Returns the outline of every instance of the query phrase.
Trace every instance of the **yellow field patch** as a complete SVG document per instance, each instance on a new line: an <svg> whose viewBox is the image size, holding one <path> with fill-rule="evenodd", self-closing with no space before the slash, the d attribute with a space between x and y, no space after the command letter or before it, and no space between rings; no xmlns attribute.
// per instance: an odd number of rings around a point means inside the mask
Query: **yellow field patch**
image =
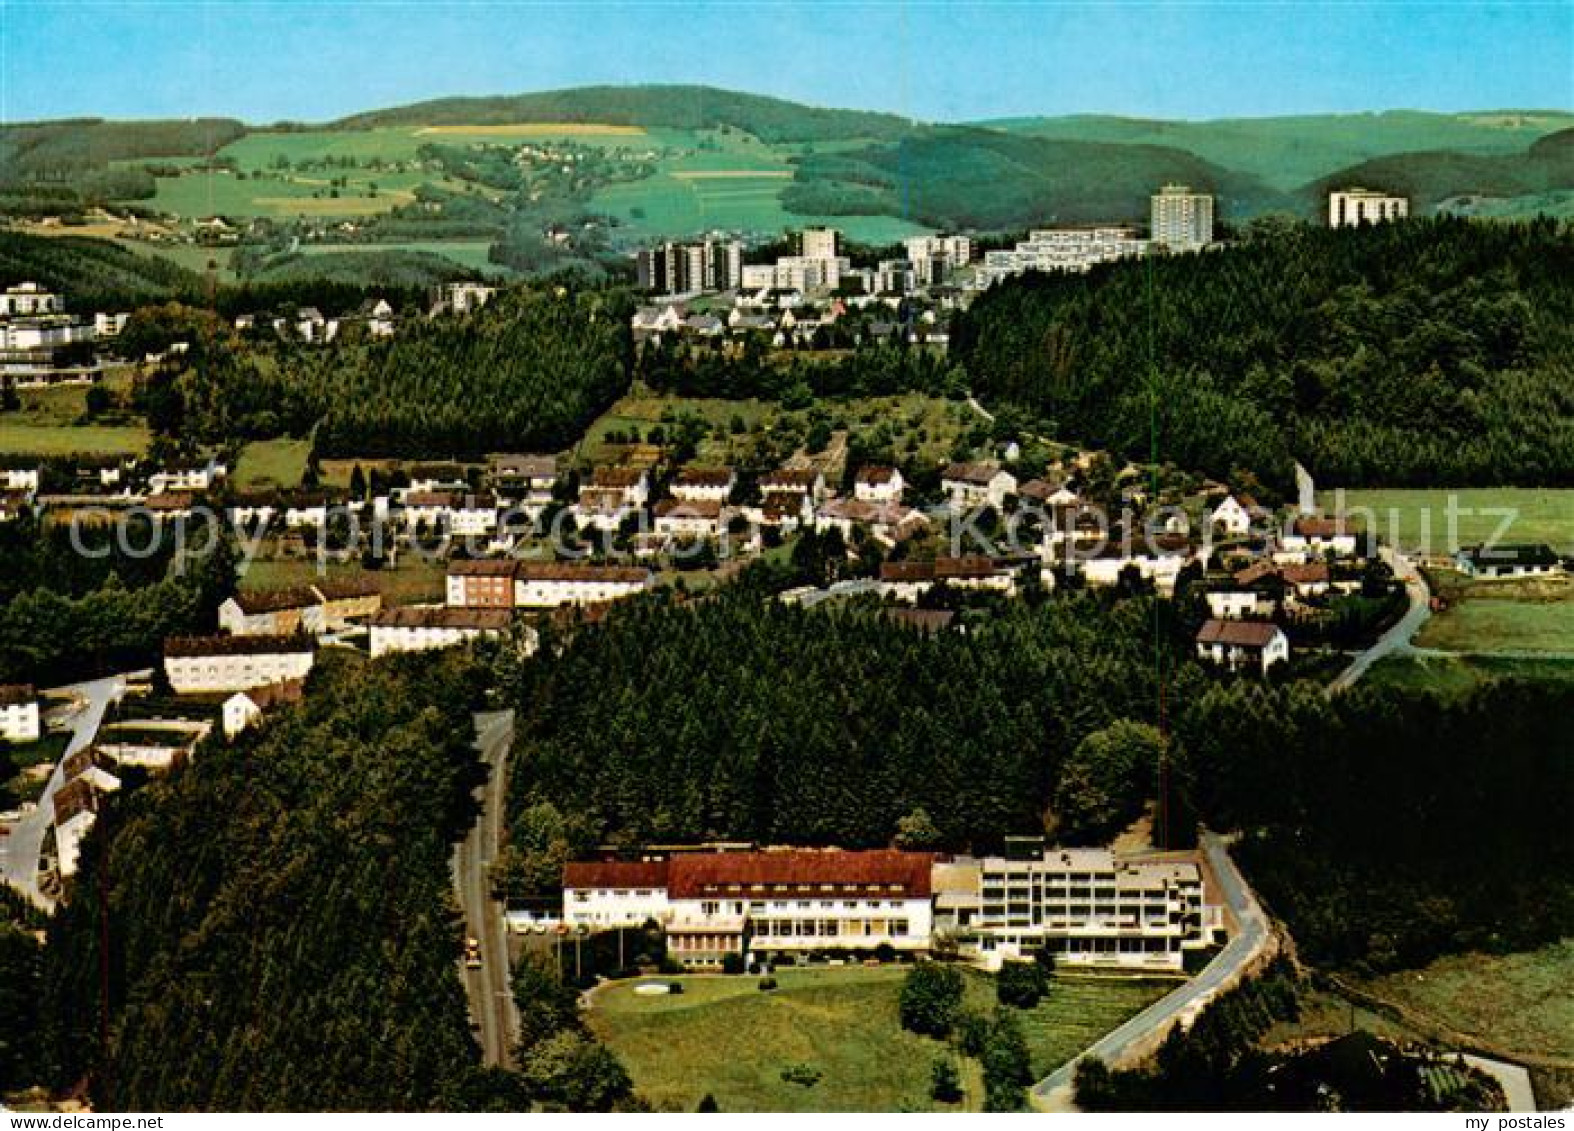
<svg viewBox="0 0 1574 1131"><path fill-rule="evenodd" d="M790 179L793 175L793 170L743 170L684 170L671 172L670 176L677 180L713 180L766 178L777 179Z"/></svg>
<svg viewBox="0 0 1574 1131"><path fill-rule="evenodd" d="M424 127L415 131L416 136L431 135L468 135L505 137L574 136L644 136L646 132L642 127L601 123L547 122L533 122L487 125L449 125Z"/></svg>
<svg viewBox="0 0 1574 1131"><path fill-rule="evenodd" d="M338 198L291 197L253 197L253 204L279 213L332 216L337 215L358 215L388 210L415 201L414 193L402 190L384 190L375 198L364 196L342 196Z"/></svg>

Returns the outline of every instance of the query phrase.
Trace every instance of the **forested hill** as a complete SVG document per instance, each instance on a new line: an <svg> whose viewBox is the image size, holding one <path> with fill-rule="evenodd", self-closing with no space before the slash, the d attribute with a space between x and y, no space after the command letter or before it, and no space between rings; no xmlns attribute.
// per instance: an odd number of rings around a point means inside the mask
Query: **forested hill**
<svg viewBox="0 0 1574 1131"><path fill-rule="evenodd" d="M116 800L94 833L109 838L103 853L90 841L76 890L90 894L103 882L110 922L102 925L100 898L73 898L51 927L42 1013L53 1082L65 1085L87 1076L100 1110L464 1110L495 1100L468 1028L457 966L462 931L450 888L449 846L474 815L470 793L481 771L468 738L474 689L461 655L374 664L343 658L319 663L306 701L232 744L209 744L188 769ZM100 940L109 940L109 1047L99 1048Z"/></svg>
<svg viewBox="0 0 1574 1131"><path fill-rule="evenodd" d="M731 125L767 142L826 141L853 138L895 138L914 130L912 121L894 114L814 107L774 98L696 85L640 85L636 86L593 86L506 96L444 98L354 115L332 124L337 128L376 128L416 125L475 125L543 122L579 122L675 129L708 129Z"/></svg>
<svg viewBox="0 0 1574 1131"><path fill-rule="evenodd" d="M1284 487L1297 458L1328 485L1557 485L1574 483L1574 230L1545 220L1511 226L1441 218L1353 231L1278 225L1242 246L1212 253L1121 264L1080 276L1031 276L992 288L958 321L952 345L985 402L1024 408L1051 432L1147 458L1153 418L1160 459L1225 477L1242 468Z"/></svg>

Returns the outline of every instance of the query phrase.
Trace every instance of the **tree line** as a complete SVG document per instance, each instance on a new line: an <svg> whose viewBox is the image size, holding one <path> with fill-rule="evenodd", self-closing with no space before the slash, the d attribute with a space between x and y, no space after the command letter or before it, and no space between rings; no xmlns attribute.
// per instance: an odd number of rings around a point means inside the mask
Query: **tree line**
<svg viewBox="0 0 1574 1131"><path fill-rule="evenodd" d="M511 291L474 316L406 324L393 339L319 347L283 344L267 352L244 348L229 335L199 336L179 369L152 375L138 393L154 427L169 434L220 442L238 436L307 435L314 430L319 456L479 456L493 451L558 449L569 445L628 388L627 316L616 294Z"/></svg>

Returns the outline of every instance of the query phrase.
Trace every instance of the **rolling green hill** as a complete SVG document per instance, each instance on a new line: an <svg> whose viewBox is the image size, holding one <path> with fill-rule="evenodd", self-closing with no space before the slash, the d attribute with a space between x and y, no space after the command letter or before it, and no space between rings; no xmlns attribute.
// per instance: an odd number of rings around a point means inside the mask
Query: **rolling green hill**
<svg viewBox="0 0 1574 1131"><path fill-rule="evenodd" d="M72 309L91 310L102 305L112 309L123 303L151 302L200 293L201 277L167 259L139 255L113 242L69 236L41 237L0 230L0 288L31 280L70 297Z"/></svg>
<svg viewBox="0 0 1574 1131"><path fill-rule="evenodd" d="M728 126L743 130L769 143L901 137L916 128L909 120L892 114L812 107L773 98L700 86L646 86L600 86L508 96L447 98L355 115L333 123L338 128L358 129L397 126L489 125L538 122L595 123L653 128L700 130Z"/></svg>
<svg viewBox="0 0 1574 1131"><path fill-rule="evenodd" d="M1574 187L1574 127L1541 138L1526 149L1513 154L1487 154L1446 151L1407 152L1376 158L1341 170L1313 182L1300 192L1303 204L1313 207L1331 187L1351 184L1374 185L1410 196L1414 212L1432 211L1442 202L1459 197L1517 198L1538 196Z"/></svg>
<svg viewBox="0 0 1574 1131"><path fill-rule="evenodd" d="M876 212L909 217L935 226L1007 230L1054 222L1132 221L1146 218L1150 193L1160 184L1178 181L1218 193L1225 214L1254 214L1282 204L1281 195L1254 178L1211 163L1179 148L1054 140L967 127L945 127L907 137L893 144L798 158L796 181L783 195L784 204L799 212Z"/></svg>
<svg viewBox="0 0 1574 1131"><path fill-rule="evenodd" d="M1290 191L1344 167L1392 154L1439 149L1470 154L1518 153L1541 136L1574 126L1574 114L1564 111L1511 111L1451 114L1400 110L1377 113L1313 115L1197 121L1171 121L1090 115L1004 119L978 124L1047 139L1158 145L1183 149L1214 163L1248 173L1277 188Z"/></svg>

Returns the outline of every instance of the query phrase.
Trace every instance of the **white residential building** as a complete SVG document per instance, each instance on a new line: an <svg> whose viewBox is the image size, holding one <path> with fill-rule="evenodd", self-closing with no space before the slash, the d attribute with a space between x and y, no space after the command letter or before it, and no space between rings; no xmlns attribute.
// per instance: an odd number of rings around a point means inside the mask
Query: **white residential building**
<svg viewBox="0 0 1574 1131"><path fill-rule="evenodd" d="M1406 197L1355 187L1330 192L1328 203L1328 220L1330 228L1352 227L1406 219L1409 214L1409 202Z"/></svg>
<svg viewBox="0 0 1574 1131"><path fill-rule="evenodd" d="M1208 523L1211 528L1233 537L1242 537L1250 532L1254 518L1265 514L1250 495L1232 495L1227 496L1208 516Z"/></svg>
<svg viewBox="0 0 1574 1131"><path fill-rule="evenodd" d="M34 282L28 281L9 287L0 295L0 316L5 318L38 316L65 313L64 298Z"/></svg>
<svg viewBox="0 0 1574 1131"><path fill-rule="evenodd" d="M242 691L268 684L305 679L314 664L314 642L307 636L215 636L211 637L171 638L165 642L164 668L172 688L178 694L193 694Z"/></svg>
<svg viewBox="0 0 1574 1131"><path fill-rule="evenodd" d="M933 870L936 933L956 937L962 953L995 970L1006 960L1026 960L1046 948L1059 966L1183 970L1185 952L1213 945L1222 926L1222 909L1207 902L1203 872L1194 858L1122 858L1105 848L1044 848L1038 841L1008 842L1006 855L938 861Z"/></svg>
<svg viewBox="0 0 1574 1131"><path fill-rule="evenodd" d="M730 953L770 961L787 961L812 952L871 953L882 946L909 953L927 952L932 936L929 853L886 851L795 850L735 852L679 852L664 860L569 864L564 871L564 922L572 927L632 926L654 921L666 931L669 956L689 967L715 967Z"/></svg>
<svg viewBox="0 0 1574 1131"><path fill-rule="evenodd" d="M968 265L972 257L972 242L969 237L957 235L934 235L907 239L904 243L907 260L912 264L919 285L927 287L944 283L962 268Z"/></svg>
<svg viewBox="0 0 1574 1131"><path fill-rule="evenodd" d="M1026 241L1019 242L1014 249L987 251L978 284L986 287L1002 279L1030 271L1051 272L1084 272L1099 264L1146 254L1150 243L1139 236L1135 229L1123 227L1097 227L1033 230Z"/></svg>
<svg viewBox="0 0 1574 1131"><path fill-rule="evenodd" d="M516 608L550 608L566 605L591 605L621 599L639 594L654 586L654 575L650 570L638 567L608 566L566 563L520 562L515 582L514 601Z"/></svg>
<svg viewBox="0 0 1574 1131"><path fill-rule="evenodd" d="M39 704L35 689L29 685L0 685L0 739L15 744L25 744L38 741L43 736Z"/></svg>
<svg viewBox="0 0 1574 1131"><path fill-rule="evenodd" d="M1268 622L1212 619L1204 623L1196 638L1197 655L1202 660L1230 668L1255 667L1265 675L1275 664L1290 660L1290 648L1287 636L1277 625Z"/></svg>
<svg viewBox="0 0 1574 1131"><path fill-rule="evenodd" d="M854 481L854 496L860 501L880 503L901 501L907 484L899 469L879 466L862 467L856 474Z"/></svg>
<svg viewBox="0 0 1574 1131"><path fill-rule="evenodd" d="M407 606L384 610L371 618L369 648L373 659L392 653L423 651L453 647L487 636L496 636L508 628L512 620L512 611L504 609L437 606Z"/></svg>
<svg viewBox="0 0 1574 1131"><path fill-rule="evenodd" d="M14 468L0 468L0 490L36 493L40 488L40 473L37 467L28 468L16 467Z"/></svg>
<svg viewBox="0 0 1574 1131"><path fill-rule="evenodd" d="M245 691L237 692L223 702L221 712L221 725L225 737L232 740L239 734L260 720L266 712L276 706L299 702L303 695L304 684L299 680L282 683L265 685Z"/></svg>
<svg viewBox="0 0 1574 1131"><path fill-rule="evenodd" d="M703 468L687 467L678 472L671 483L670 492L674 499L690 502L701 501L723 503L728 502L737 483L736 473L730 468Z"/></svg>
<svg viewBox="0 0 1574 1131"><path fill-rule="evenodd" d="M1214 198L1211 194L1193 192L1189 186L1170 184L1164 186L1150 198L1150 237L1153 245L1171 251L1195 251L1213 243L1214 227Z"/></svg>
<svg viewBox="0 0 1574 1131"><path fill-rule="evenodd" d="M953 463L942 472L942 489L948 494L953 510L962 510L988 506L999 510L1004 504L1006 498L1017 491L1017 479L994 463Z"/></svg>

